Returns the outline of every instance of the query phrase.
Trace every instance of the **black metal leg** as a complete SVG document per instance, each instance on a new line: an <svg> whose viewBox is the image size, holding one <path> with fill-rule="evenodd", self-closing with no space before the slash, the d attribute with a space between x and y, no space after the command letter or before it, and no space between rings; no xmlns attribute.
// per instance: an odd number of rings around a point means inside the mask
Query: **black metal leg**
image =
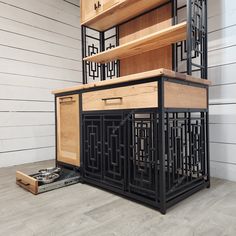
<svg viewBox="0 0 236 236"><path fill-rule="evenodd" d="M209 110L206 115L206 146L207 150L206 150L207 166L207 188L210 188L210 152L209 137Z"/></svg>
<svg viewBox="0 0 236 236"><path fill-rule="evenodd" d="M158 82L158 98L159 118L159 124L158 143L159 157L160 167L159 176L160 194L160 205L161 213L164 214L166 213L166 185L165 156L165 120L164 101L164 80L162 76Z"/></svg>

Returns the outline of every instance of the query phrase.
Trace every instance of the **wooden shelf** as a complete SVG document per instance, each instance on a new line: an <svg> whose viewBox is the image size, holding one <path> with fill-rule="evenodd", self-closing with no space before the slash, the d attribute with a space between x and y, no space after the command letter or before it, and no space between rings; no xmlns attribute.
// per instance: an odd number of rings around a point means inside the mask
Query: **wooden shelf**
<svg viewBox="0 0 236 236"><path fill-rule="evenodd" d="M84 58L83 60L99 63L107 63L107 62L125 58L144 53L145 52L150 51L170 45L177 42L182 41L186 39L187 24L188 23L184 22L167 28L144 37L124 44L115 48Z"/></svg>
<svg viewBox="0 0 236 236"><path fill-rule="evenodd" d="M91 28L96 29L100 31L103 31L108 29L114 26L118 25L139 15L163 4L168 2L170 0L120 0L116 2L118 3L96 14L92 17L86 21L82 21L82 25L88 26Z"/></svg>

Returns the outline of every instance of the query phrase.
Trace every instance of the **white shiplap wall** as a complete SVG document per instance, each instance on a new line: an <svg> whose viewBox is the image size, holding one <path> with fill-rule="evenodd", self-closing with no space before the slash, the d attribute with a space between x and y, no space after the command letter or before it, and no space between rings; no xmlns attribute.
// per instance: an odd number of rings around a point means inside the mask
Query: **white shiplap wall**
<svg viewBox="0 0 236 236"><path fill-rule="evenodd" d="M50 92L55 89L71 86L81 83L81 52L80 29L80 15L79 0L1 0L0 3L0 167L55 158L54 107L53 96Z"/></svg>
<svg viewBox="0 0 236 236"><path fill-rule="evenodd" d="M217 177L226 179L236 181L236 0L208 0L209 6L209 79L214 83L210 89L210 131L211 165L211 175Z"/></svg>

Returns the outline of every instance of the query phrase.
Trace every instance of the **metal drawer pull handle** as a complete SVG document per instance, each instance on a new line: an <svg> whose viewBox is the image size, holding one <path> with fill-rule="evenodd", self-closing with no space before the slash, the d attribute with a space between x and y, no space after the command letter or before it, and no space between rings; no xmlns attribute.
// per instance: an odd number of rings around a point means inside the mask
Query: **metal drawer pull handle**
<svg viewBox="0 0 236 236"><path fill-rule="evenodd" d="M103 98L102 100L105 102L111 100L122 100L124 98L120 97L115 97L111 98Z"/></svg>
<svg viewBox="0 0 236 236"><path fill-rule="evenodd" d="M95 11L96 10L101 7L101 4L99 0L98 2L98 6L95 2L94 7Z"/></svg>
<svg viewBox="0 0 236 236"><path fill-rule="evenodd" d="M60 103L73 102L75 102L75 100L73 100L73 97L63 97L65 98L60 98Z"/></svg>

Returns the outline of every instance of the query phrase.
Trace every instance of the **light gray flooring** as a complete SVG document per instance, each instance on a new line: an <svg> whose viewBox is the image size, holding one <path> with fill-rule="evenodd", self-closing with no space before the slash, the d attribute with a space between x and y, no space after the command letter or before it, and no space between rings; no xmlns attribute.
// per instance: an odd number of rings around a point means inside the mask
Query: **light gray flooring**
<svg viewBox="0 0 236 236"><path fill-rule="evenodd" d="M97 236L95 235L112 236L118 235L127 236L144 236L148 235L173 236L224 236L229 235L236 236L236 183L216 179L212 179L212 188L201 191L170 209L164 217L157 211L90 186L79 184L45 193L35 196L19 187L15 183L15 171L19 170L31 173L43 167L53 166L53 162L48 161L44 162L24 165L13 167L0 169L0 235L12 235L16 236L21 235L25 236L32 235L80 235Z"/></svg>

